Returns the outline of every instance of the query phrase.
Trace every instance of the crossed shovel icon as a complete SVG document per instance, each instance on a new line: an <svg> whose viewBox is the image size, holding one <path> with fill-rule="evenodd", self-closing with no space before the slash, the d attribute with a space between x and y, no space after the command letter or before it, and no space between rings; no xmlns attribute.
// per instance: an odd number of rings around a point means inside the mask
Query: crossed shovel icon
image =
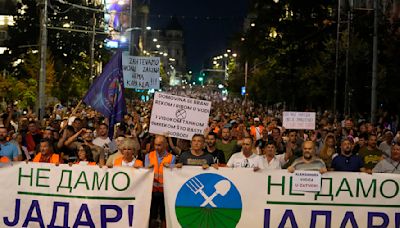
<svg viewBox="0 0 400 228"><path fill-rule="evenodd" d="M218 195L225 196L229 191L231 187L231 183L227 180L221 180L214 185L215 190L213 194L211 196L207 196L204 191L203 192L204 187L203 183L195 177L191 179L186 184L186 185L193 193L197 195L199 192L202 197L203 197L205 201L200 205L200 207L204 207L208 205L208 204L212 206L213 207L217 207L213 201L214 198Z"/></svg>

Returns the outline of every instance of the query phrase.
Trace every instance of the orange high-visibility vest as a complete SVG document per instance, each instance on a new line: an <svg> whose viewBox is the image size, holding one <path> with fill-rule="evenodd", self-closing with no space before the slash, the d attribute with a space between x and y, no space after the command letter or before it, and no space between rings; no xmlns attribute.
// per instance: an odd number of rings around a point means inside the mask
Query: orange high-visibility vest
<svg viewBox="0 0 400 228"><path fill-rule="evenodd" d="M220 130L219 127L215 127L213 131L215 134L218 134Z"/></svg>
<svg viewBox="0 0 400 228"><path fill-rule="evenodd" d="M59 155L57 154L52 154L50 158L50 163L55 164L59 163L60 162L59 157ZM40 162L40 160L42 155L43 154L39 153L34 157L33 162Z"/></svg>
<svg viewBox="0 0 400 228"><path fill-rule="evenodd" d="M264 128L262 125L256 126L255 127L254 125L250 127L250 135L254 137L255 141L256 139L256 132L258 131L261 138L262 136L262 132ZM259 130L255 129L258 127Z"/></svg>
<svg viewBox="0 0 400 228"><path fill-rule="evenodd" d="M154 175L153 188L153 192L163 192L163 167L164 163L171 163L173 158L172 154L168 153L167 154L167 155L163 157L161 162L162 163L158 164L157 152L155 151L153 151L149 153L149 163L154 165Z"/></svg>
<svg viewBox="0 0 400 228"><path fill-rule="evenodd" d="M122 166L123 157L119 157L121 158L118 158L114 160L114 164L112 165L117 166ZM134 166L143 167L143 162L137 159L136 159L134 163Z"/></svg>
<svg viewBox="0 0 400 228"><path fill-rule="evenodd" d="M10 162L9 158L5 156L1 156L0 161L0 163L9 163Z"/></svg>

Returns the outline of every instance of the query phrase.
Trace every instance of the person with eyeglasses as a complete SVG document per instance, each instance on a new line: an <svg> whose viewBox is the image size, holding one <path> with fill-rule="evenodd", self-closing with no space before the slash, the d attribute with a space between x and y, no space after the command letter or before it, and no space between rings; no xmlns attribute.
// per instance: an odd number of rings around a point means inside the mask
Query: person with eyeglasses
<svg viewBox="0 0 400 228"><path fill-rule="evenodd" d="M400 143L395 143L397 144L392 145L391 150L391 156L392 157L381 160L373 169L372 172L375 173L391 173L400 174Z"/></svg>
<svg viewBox="0 0 400 228"><path fill-rule="evenodd" d="M352 153L352 145L351 140L347 138L341 141L341 153L335 157L333 159L331 165L330 171L337 171L356 172L365 172L364 165L362 158L358 155Z"/></svg>
<svg viewBox="0 0 400 228"><path fill-rule="evenodd" d="M263 160L262 156L261 156L254 154L252 150L253 146L253 141L252 137L245 137L243 140L242 147L242 151L238 153L233 154L229 160L227 164L227 167L236 168L253 168L255 171L259 169L263 169L264 168L263 164Z"/></svg>

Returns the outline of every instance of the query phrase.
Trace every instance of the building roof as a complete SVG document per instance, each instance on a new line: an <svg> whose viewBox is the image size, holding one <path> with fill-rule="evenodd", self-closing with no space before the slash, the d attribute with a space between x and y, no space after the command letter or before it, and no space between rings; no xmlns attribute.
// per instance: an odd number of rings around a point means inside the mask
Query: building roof
<svg viewBox="0 0 400 228"><path fill-rule="evenodd" d="M176 30L183 31L183 28L176 17L174 17L176 16L172 17L170 21L165 30Z"/></svg>

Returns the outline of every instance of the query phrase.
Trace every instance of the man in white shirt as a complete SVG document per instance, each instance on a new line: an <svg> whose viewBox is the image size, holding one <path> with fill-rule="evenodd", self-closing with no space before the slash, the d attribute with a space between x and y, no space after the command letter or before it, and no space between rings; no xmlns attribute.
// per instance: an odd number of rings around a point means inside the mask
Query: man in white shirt
<svg viewBox="0 0 400 228"><path fill-rule="evenodd" d="M108 125L104 123L101 123L98 128L97 134L98 136L93 140L93 144L94 144L100 147L105 148L103 147L111 142L111 141L108 137Z"/></svg>
<svg viewBox="0 0 400 228"><path fill-rule="evenodd" d="M264 154L263 159L263 165L264 169L270 170L275 169L281 169L282 166L285 165L288 160L288 156L285 154L287 153L276 155L276 146L274 142L275 141L269 140L263 149Z"/></svg>
<svg viewBox="0 0 400 228"><path fill-rule="evenodd" d="M238 153L233 154L229 160L227 164L228 167L237 168L253 168L255 171L259 169L263 169L263 161L262 157L253 153L252 150L253 142L252 137L245 137L243 140L242 147L242 151Z"/></svg>
<svg viewBox="0 0 400 228"><path fill-rule="evenodd" d="M389 130L390 131L386 131L384 135L384 141L379 145L378 149L384 152L384 156L387 158L389 158L391 157L391 153L393 138L394 138L393 133Z"/></svg>

